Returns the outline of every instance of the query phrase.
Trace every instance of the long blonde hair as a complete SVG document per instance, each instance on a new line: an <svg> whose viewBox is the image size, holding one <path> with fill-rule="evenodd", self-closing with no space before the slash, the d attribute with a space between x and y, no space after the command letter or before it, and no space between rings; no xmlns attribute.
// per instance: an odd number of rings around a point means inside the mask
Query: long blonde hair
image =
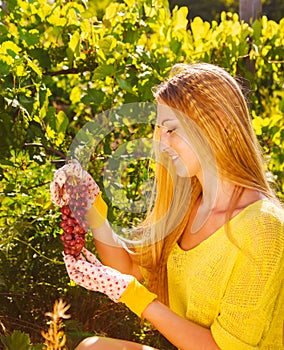
<svg viewBox="0 0 284 350"><path fill-rule="evenodd" d="M196 63L187 65L177 65L173 67L171 77L155 88L153 92L156 100L181 113L186 119L181 118L181 122L187 135L192 134L192 122L199 128L211 147L214 158L213 162L217 164L219 176L236 185L228 210L228 220L234 210L242 193L245 188L255 189L269 198L275 198L274 193L267 181L261 149L252 127L250 116L246 101L239 84L230 74L220 67L204 63ZM158 294L159 299L164 303L168 304L166 263L171 250L181 236L188 221L191 210L202 192L202 188L197 178L180 178L174 174L170 166L157 149L158 157L156 172L156 182L157 190L153 200L153 208L149 213L144 224L145 232L149 238L147 247L142 248L137 261L146 271L145 275L149 288ZM157 131L156 138L160 138ZM179 112L175 114L180 118Z"/></svg>

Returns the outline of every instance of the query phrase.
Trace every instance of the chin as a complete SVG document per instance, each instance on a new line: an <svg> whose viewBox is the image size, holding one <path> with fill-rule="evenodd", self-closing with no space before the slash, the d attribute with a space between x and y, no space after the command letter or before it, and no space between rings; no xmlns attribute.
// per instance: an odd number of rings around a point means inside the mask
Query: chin
<svg viewBox="0 0 284 350"><path fill-rule="evenodd" d="M176 175L180 177L186 178L190 178L191 177L188 171L186 170L188 169L182 168L184 169L176 168Z"/></svg>

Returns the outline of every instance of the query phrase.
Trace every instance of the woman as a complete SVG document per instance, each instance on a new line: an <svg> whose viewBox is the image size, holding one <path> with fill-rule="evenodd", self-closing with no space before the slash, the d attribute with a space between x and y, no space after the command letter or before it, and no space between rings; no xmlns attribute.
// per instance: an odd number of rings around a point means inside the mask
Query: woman
<svg viewBox="0 0 284 350"><path fill-rule="evenodd" d="M97 197L87 215L95 240L96 247L103 265L85 248L78 260L67 254L64 258L70 278L87 289L100 291L108 295L113 301L125 303L133 312L149 321L177 348L187 350L234 349L283 349L284 299L284 254L283 211L266 179L261 151L251 125L249 113L244 97L238 84L225 70L211 64L175 65L171 77L155 89L154 95L158 105L158 117L155 138L158 144L156 181L157 189L154 205L141 228L145 235L145 244L133 253L123 245L115 246L113 232L105 219L106 213L101 197ZM93 337L83 341L76 349L148 349L144 346L124 341ZM138 282L145 280L147 288Z"/></svg>

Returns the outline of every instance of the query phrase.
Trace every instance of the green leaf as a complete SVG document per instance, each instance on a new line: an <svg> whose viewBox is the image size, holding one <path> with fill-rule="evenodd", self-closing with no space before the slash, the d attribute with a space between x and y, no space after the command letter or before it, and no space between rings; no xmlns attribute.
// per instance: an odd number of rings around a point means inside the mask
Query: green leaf
<svg viewBox="0 0 284 350"><path fill-rule="evenodd" d="M27 111L29 115L31 115L33 111L33 108L34 98L27 96L23 94L19 95L19 101L21 106Z"/></svg>
<svg viewBox="0 0 284 350"><path fill-rule="evenodd" d="M112 1L113 0L99 0L101 1L95 0L89 0L87 3L87 9L86 11L82 13L82 17L85 18L97 17L100 19L102 18L104 14L106 9Z"/></svg>
<svg viewBox="0 0 284 350"><path fill-rule="evenodd" d="M39 90L39 101L42 107L40 108L39 115L35 115L34 118L35 121L40 124L42 119L44 119L47 115L47 119L50 117L48 116L55 114L55 110L54 107L49 106L49 98L51 95L51 93L49 89L44 89L44 88Z"/></svg>
<svg viewBox="0 0 284 350"><path fill-rule="evenodd" d="M104 99L105 95L101 90L94 89L90 89L86 92L88 93L82 98L82 102L87 105L91 103L94 103L98 105L102 103Z"/></svg>
<svg viewBox="0 0 284 350"><path fill-rule="evenodd" d="M116 77L116 80L120 87L128 92L133 93L134 93L133 87L131 85L128 81L120 77Z"/></svg>
<svg viewBox="0 0 284 350"><path fill-rule="evenodd" d="M94 79L103 79L107 77L108 76L112 76L114 73L114 66L110 64L103 64L99 66L94 70Z"/></svg>
<svg viewBox="0 0 284 350"><path fill-rule="evenodd" d="M284 99L280 101L279 104L279 109L284 115Z"/></svg>
<svg viewBox="0 0 284 350"><path fill-rule="evenodd" d="M191 28L193 36L195 40L196 41L205 37L208 32L210 28L210 24L208 22L204 22L200 17L195 17L192 22L191 24Z"/></svg>
<svg viewBox="0 0 284 350"><path fill-rule="evenodd" d="M3 76L7 75L10 71L10 65L7 65L9 64L5 62L0 59L0 75L4 75Z"/></svg>
<svg viewBox="0 0 284 350"><path fill-rule="evenodd" d="M73 66L74 58L74 52L70 49L72 48L67 47L66 50L66 54L68 59L69 65L70 66L72 67Z"/></svg>
<svg viewBox="0 0 284 350"><path fill-rule="evenodd" d="M5 36L8 34L8 30L4 24L2 23L0 23L0 43L4 41L6 41L7 37Z"/></svg>
<svg viewBox="0 0 284 350"><path fill-rule="evenodd" d="M252 27L254 31L254 38L258 40L259 40L259 39L261 35L261 21L259 20L255 20L252 26Z"/></svg>
<svg viewBox="0 0 284 350"><path fill-rule="evenodd" d="M54 142L56 146L60 146L64 141L66 130L69 124L69 120L65 113L63 111L59 111L58 114L51 113L51 110L49 114L48 112L45 119L48 119L46 127L46 135L48 139L53 141Z"/></svg>
<svg viewBox="0 0 284 350"><path fill-rule="evenodd" d="M155 13L156 15L156 10L153 6L149 6L145 3L143 4L144 8L145 14L147 17L153 17L154 15Z"/></svg>
<svg viewBox="0 0 284 350"><path fill-rule="evenodd" d="M262 118L260 117L255 117L252 121L252 123L254 130L256 134L257 135L261 135L262 133Z"/></svg>
<svg viewBox="0 0 284 350"><path fill-rule="evenodd" d="M113 51L113 50L116 46L117 42L115 38L113 36L109 35L109 36L102 38L104 39L99 40L99 45L100 49L102 49L105 54L108 54Z"/></svg>
<svg viewBox="0 0 284 350"><path fill-rule="evenodd" d="M47 50L43 48L35 48L28 51L29 54L32 58L37 60L42 68L49 69L51 66L51 61Z"/></svg>
<svg viewBox="0 0 284 350"><path fill-rule="evenodd" d="M21 39L26 42L26 43L28 46L32 46L38 44L39 44L39 33L37 29L33 29L28 31L24 30L22 32L20 35Z"/></svg>
<svg viewBox="0 0 284 350"><path fill-rule="evenodd" d="M110 5L106 8L105 15L104 19L108 20L112 20L117 14L119 12L119 8L120 4L113 2L115 3L110 3Z"/></svg>
<svg viewBox="0 0 284 350"><path fill-rule="evenodd" d="M68 45L71 50L74 54L74 56L79 56L80 54L80 49L79 51L80 45L80 35L79 31L75 31L75 32L72 36L70 40L69 45Z"/></svg>
<svg viewBox="0 0 284 350"><path fill-rule="evenodd" d="M50 124L51 125L52 125L53 130L57 133L65 133L66 130L69 123L69 121L66 115L63 111L59 111L57 115L55 117Z"/></svg>
<svg viewBox="0 0 284 350"><path fill-rule="evenodd" d="M21 48L16 45L16 44L11 41L6 41L2 43L0 48L0 52L8 53L8 52L12 53L12 56L19 54L19 53L21 50Z"/></svg>
<svg viewBox="0 0 284 350"><path fill-rule="evenodd" d="M31 349L32 350L46 350L46 345L44 344L34 344Z"/></svg>
<svg viewBox="0 0 284 350"><path fill-rule="evenodd" d="M73 104L77 103L81 101L81 88L79 86L75 86L71 91L70 96L70 100L72 104Z"/></svg>
<svg viewBox="0 0 284 350"><path fill-rule="evenodd" d="M27 57L26 60L27 58L28 65L34 72L38 74L38 76L42 77L42 72L40 68L34 63L33 62L32 60Z"/></svg>
<svg viewBox="0 0 284 350"><path fill-rule="evenodd" d="M173 30L185 30L187 27L188 22L187 18L188 12L188 8L184 6L179 9L176 6L174 9L172 14L173 22Z"/></svg>
<svg viewBox="0 0 284 350"><path fill-rule="evenodd" d="M0 338L5 347L10 350L29 350L30 348L31 342L30 344L30 339L29 335L20 331L16 330L15 330L12 335L2 336Z"/></svg>
<svg viewBox="0 0 284 350"><path fill-rule="evenodd" d="M12 142L11 129L13 122L12 117L7 113L0 113L0 137L1 141L0 145L0 149L3 151L4 148L8 148Z"/></svg>
<svg viewBox="0 0 284 350"><path fill-rule="evenodd" d="M92 2L89 1L88 4L88 9L81 14L82 18L89 19L96 16L97 14L97 10L96 5Z"/></svg>

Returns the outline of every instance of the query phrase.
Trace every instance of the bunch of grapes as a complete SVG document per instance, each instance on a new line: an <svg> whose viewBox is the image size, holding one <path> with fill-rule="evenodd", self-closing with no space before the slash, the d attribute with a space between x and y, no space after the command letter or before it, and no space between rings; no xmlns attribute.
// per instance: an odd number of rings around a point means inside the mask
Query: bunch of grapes
<svg viewBox="0 0 284 350"><path fill-rule="evenodd" d="M84 218L87 210L87 201L84 197L84 193L85 195L87 190L87 185L76 185L76 183L71 184L67 182L66 186L66 190L70 198L68 204L61 208L62 220L60 226L64 232L61 236L62 241L64 246L64 253L71 255L75 257L78 257L85 243L85 236L87 232L88 225Z"/></svg>

